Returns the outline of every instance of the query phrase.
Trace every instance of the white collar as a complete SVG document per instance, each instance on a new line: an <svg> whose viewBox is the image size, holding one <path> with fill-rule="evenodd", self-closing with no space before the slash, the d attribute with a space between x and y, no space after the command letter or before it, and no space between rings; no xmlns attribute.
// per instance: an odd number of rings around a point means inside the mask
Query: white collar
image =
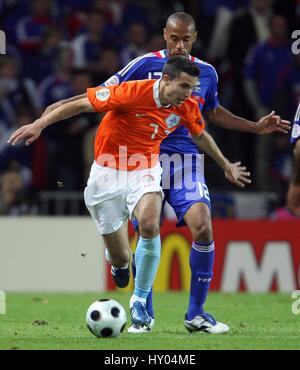
<svg viewBox="0 0 300 370"><path fill-rule="evenodd" d="M162 105L162 104L159 98L159 86L161 79L157 79L153 85L153 95L157 108L161 108L162 107L167 108L171 106L171 104L166 105L168 106Z"/></svg>

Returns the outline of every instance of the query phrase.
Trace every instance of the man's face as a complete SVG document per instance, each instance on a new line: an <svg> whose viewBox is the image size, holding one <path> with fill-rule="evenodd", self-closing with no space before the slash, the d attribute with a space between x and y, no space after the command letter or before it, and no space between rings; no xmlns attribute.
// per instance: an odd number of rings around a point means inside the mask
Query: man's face
<svg viewBox="0 0 300 370"><path fill-rule="evenodd" d="M164 30L164 38L167 45L167 49L169 53L169 57L174 56L185 56L190 54L194 42L195 42L197 37L197 33L192 25L188 25L179 21L175 21L165 26L167 27Z"/></svg>
<svg viewBox="0 0 300 370"><path fill-rule="evenodd" d="M185 99L189 98L191 96L193 89L197 82L198 78L191 76L184 72L181 72L178 78L171 80L168 75L163 75L163 79L165 82L165 99L169 102L167 103L172 105L177 106L183 103Z"/></svg>

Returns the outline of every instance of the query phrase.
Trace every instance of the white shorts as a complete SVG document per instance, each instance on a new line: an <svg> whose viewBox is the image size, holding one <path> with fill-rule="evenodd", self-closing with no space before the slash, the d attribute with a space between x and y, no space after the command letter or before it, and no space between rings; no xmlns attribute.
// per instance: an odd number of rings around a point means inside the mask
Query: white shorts
<svg viewBox="0 0 300 370"><path fill-rule="evenodd" d="M84 194L85 203L92 217L96 224L98 231L102 234L109 234L118 230L127 218L132 216L134 209L141 198L144 194L152 192L160 192L162 199L164 196L160 183L162 170L159 162L152 168L141 170L128 171L115 169L108 167L103 167L94 162L91 168L90 175Z"/></svg>

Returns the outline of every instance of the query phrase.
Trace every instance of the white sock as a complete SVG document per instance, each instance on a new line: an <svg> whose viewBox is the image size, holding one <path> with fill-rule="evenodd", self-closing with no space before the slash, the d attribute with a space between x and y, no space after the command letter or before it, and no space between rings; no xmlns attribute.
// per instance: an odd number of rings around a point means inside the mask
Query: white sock
<svg viewBox="0 0 300 370"><path fill-rule="evenodd" d="M130 308L132 307L134 302L137 301L141 302L144 305L146 305L146 299L144 298L139 297L135 295L132 295L130 299Z"/></svg>

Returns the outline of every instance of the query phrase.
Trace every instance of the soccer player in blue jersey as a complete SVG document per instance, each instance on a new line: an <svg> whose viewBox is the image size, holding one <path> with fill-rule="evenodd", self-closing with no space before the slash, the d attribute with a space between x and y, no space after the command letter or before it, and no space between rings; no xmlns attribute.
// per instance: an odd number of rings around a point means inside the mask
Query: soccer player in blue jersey
<svg viewBox="0 0 300 370"><path fill-rule="evenodd" d="M210 199L203 172L203 154L200 154L185 128L180 127L171 134L163 142L161 146L161 154L170 156L177 153L182 156L190 154L192 158L188 165L184 165L184 180L180 186L174 186L175 174L183 168L178 168L180 162L173 166L170 171L163 171L163 177L170 176L171 187L165 190L165 198L175 211L178 219L178 226L186 224L190 230L193 240L190 256L191 279L189 303L184 323L188 331L204 331L208 333L224 333L230 330L228 326L215 320L212 316L204 311L204 305L206 301L211 280L213 275L214 248L210 206ZM163 66L169 57L177 55L186 56L196 63L200 69L200 77L192 95L199 103L199 107L208 121L221 127L250 133L267 134L275 131L283 133L287 133L289 129L289 122L281 119L274 111L257 122L253 122L234 115L219 104L218 97L218 78L215 69L209 64L190 55L193 44L196 40L197 34L194 20L189 14L178 12L171 15L167 20L164 35L166 43L166 49L150 53L137 58L131 62L120 71L106 81L104 85L118 84L124 81L153 78L157 79L161 78ZM114 279L118 286L127 286L129 278L129 269L125 265L123 269L112 268ZM147 310L154 324L154 314L152 304L152 290L147 299ZM70 99L48 107L44 114L69 101ZM188 185L192 180L197 174L197 181L192 188ZM140 332L139 328L129 327L130 332ZM185 163L181 160L181 166ZM79 96L72 99L79 99Z"/></svg>
<svg viewBox="0 0 300 370"><path fill-rule="evenodd" d="M291 143L294 147L294 163L293 174L289 188L287 196L287 206L290 212L295 216L300 217L300 101L295 115L291 136Z"/></svg>

